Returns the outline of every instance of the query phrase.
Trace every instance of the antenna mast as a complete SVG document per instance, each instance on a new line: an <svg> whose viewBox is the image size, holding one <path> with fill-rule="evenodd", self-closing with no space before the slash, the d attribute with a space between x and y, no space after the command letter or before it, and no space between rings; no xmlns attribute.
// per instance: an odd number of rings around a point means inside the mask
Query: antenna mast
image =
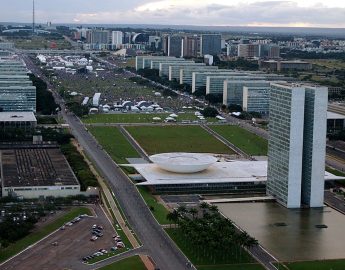
<svg viewBox="0 0 345 270"><path fill-rule="evenodd" d="M35 35L35 0L33 0L33 18L32 27L33 35Z"/></svg>

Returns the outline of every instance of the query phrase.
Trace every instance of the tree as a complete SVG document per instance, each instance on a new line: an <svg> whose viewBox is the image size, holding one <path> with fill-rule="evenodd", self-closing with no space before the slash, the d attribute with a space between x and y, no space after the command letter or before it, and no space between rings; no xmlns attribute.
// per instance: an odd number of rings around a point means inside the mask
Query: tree
<svg viewBox="0 0 345 270"><path fill-rule="evenodd" d="M177 212L181 215L183 215L187 212L187 208L183 205L182 205L178 207Z"/></svg>
<svg viewBox="0 0 345 270"><path fill-rule="evenodd" d="M200 207L203 211L204 212L209 208L209 204L205 202L202 202L200 205Z"/></svg>
<svg viewBox="0 0 345 270"><path fill-rule="evenodd" d="M77 102L68 102L70 103L66 103L66 105L76 116L81 117L88 114L89 110L87 106L84 106Z"/></svg>
<svg viewBox="0 0 345 270"><path fill-rule="evenodd" d="M198 97L205 96L206 94L206 87L204 86L202 86L200 87L192 94Z"/></svg>
<svg viewBox="0 0 345 270"><path fill-rule="evenodd" d="M29 74L31 80L32 80L33 84L36 88L36 102L37 106L36 110L41 113L47 115L54 114L56 113L56 109L59 107L55 102L52 92L47 89L47 84L41 79L32 74Z"/></svg>
<svg viewBox="0 0 345 270"><path fill-rule="evenodd" d="M215 117L219 114L217 110L218 109L216 109L212 107L206 107L205 109L201 111L202 115L205 117Z"/></svg>
<svg viewBox="0 0 345 270"><path fill-rule="evenodd" d="M243 110L241 106L237 104L230 104L228 107L229 112L242 112Z"/></svg>
<svg viewBox="0 0 345 270"><path fill-rule="evenodd" d="M207 94L205 97L206 100L213 104L222 103L223 101L223 95L221 94Z"/></svg>
<svg viewBox="0 0 345 270"><path fill-rule="evenodd" d="M170 212L166 215L168 216L166 217L169 222L170 222L170 227L171 229L171 224L172 222L176 225L178 221L179 215L177 211L175 210L172 211L174 212Z"/></svg>
<svg viewBox="0 0 345 270"><path fill-rule="evenodd" d="M191 213L194 220L196 218L194 217L198 214L198 210L195 208L191 208L189 211L190 215Z"/></svg>

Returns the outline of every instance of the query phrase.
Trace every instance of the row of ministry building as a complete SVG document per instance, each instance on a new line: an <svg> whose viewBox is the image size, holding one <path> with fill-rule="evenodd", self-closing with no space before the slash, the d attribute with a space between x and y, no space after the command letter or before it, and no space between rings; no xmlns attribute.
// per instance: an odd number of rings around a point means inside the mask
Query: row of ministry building
<svg viewBox="0 0 345 270"><path fill-rule="evenodd" d="M263 114L267 114L269 109L269 102L268 102L270 86L271 82L292 82L296 79L280 75L267 73L259 71L245 71L224 69L220 69L216 66L210 66L204 63L197 63L193 61L180 58L161 56L136 56L136 70L149 68L159 70L159 76L165 78L170 81L176 81L189 87L190 91L193 93L202 89L206 95L218 95L222 96L223 104L228 105L234 104L239 105L246 111L251 112L259 112Z"/></svg>

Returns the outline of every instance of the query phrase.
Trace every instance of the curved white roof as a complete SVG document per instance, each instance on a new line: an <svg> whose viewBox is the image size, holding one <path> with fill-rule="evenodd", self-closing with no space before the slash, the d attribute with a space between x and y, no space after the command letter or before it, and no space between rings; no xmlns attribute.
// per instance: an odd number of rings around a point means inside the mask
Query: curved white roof
<svg viewBox="0 0 345 270"><path fill-rule="evenodd" d="M150 156L149 159L162 169L170 172L181 173L194 173L202 171L206 169L213 164L217 162L217 158L211 155L199 153L185 153L178 152L174 153L164 153Z"/></svg>

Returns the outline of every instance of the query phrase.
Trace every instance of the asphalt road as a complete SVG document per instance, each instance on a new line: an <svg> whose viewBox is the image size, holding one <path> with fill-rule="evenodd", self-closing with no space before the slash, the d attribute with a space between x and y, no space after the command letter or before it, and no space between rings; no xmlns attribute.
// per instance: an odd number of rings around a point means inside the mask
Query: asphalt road
<svg viewBox="0 0 345 270"><path fill-rule="evenodd" d="M326 204L331 207L335 209L344 214L345 214L345 205L344 200L343 200L339 198L333 193L330 191L325 191L324 195L325 201Z"/></svg>

